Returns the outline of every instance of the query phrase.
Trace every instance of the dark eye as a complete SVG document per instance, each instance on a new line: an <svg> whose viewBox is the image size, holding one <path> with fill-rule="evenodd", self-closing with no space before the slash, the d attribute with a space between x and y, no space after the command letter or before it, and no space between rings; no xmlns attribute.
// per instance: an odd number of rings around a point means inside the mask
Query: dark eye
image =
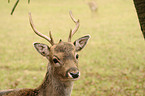
<svg viewBox="0 0 145 96"><path fill-rule="evenodd" d="M78 53L76 56L76 59L80 58L79 57Z"/></svg>
<svg viewBox="0 0 145 96"><path fill-rule="evenodd" d="M42 55L45 55L45 52L42 52Z"/></svg>
<svg viewBox="0 0 145 96"><path fill-rule="evenodd" d="M56 59L53 59L54 64L55 63L59 63L60 62Z"/></svg>

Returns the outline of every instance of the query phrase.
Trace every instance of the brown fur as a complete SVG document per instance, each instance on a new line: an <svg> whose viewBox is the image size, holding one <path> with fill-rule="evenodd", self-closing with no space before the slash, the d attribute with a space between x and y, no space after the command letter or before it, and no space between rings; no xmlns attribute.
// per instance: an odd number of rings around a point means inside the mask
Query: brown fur
<svg viewBox="0 0 145 96"><path fill-rule="evenodd" d="M15 91L14 91L6 95L1 95L4 96L38 96L38 90L34 89L21 89L23 90Z"/></svg>
<svg viewBox="0 0 145 96"><path fill-rule="evenodd" d="M44 44L40 43L34 43L34 46L37 51L43 56L45 56L48 60L49 63L48 64L47 70L43 83L38 87L34 89L26 89L10 90L2 91L0 92L0 96L71 96L71 92L73 87L73 81L78 79L80 75L80 73L78 69L78 56L76 52L77 52L83 49L87 42L90 37L91 36L87 35L83 37L80 38L73 43L70 42L71 41L72 35L76 32L79 27L79 20L77 21L73 18L72 13L70 10L70 15L72 19L76 24L76 28L75 26L74 30L71 30L68 41L70 41L68 42L63 42L61 39L58 44L55 44L51 35L51 31L50 34L50 38L44 35L37 31L32 21L31 14L29 14L30 18L30 24L34 32L39 36L47 40L52 46L50 47Z"/></svg>
<svg viewBox="0 0 145 96"><path fill-rule="evenodd" d="M0 92L0 96L71 96L71 92L73 87L73 81L78 79L79 77L78 62L76 56L76 49L77 49L73 43L67 42L62 42L62 41L50 47L47 46L47 45L39 43L35 43L34 46L36 49L41 55L46 57L49 61L46 74L43 82L40 86L34 89L20 89L16 90L4 91ZM79 45L78 45L79 47L79 51L80 50L85 46ZM57 59L58 61L59 62L55 62L54 59ZM72 73L76 75L76 74L78 75L73 77ZM80 44L86 44L86 42L82 43ZM80 40L82 38L79 38L79 42ZM83 39L85 38L87 37L83 37ZM80 46L81 46L83 47L80 48ZM87 39L89 38L88 36ZM79 44L78 42L77 44Z"/></svg>
<svg viewBox="0 0 145 96"><path fill-rule="evenodd" d="M34 89L23 89L15 91L15 90L6 95L1 95L4 96L70 96L72 88L73 82L74 81L68 80L70 79L66 77L65 72L62 71L68 70L64 68L66 67L56 68L53 66L53 62L51 57L50 60L51 61L48 65L47 73L46 74L45 78L43 82L38 88ZM67 54L70 59L72 57L73 56L72 53L73 50L74 52L74 47L68 43L69 44L61 44L57 47L56 45L54 49L52 46L51 50L55 49L56 50L52 52L54 53L49 54L50 57L52 54L58 55L59 53L63 53L61 55L62 55L60 59L63 59L61 60L65 63L66 61L64 62L64 58L66 58L63 56ZM68 65L66 66L70 67L72 66ZM69 54L70 55L72 55L70 58Z"/></svg>

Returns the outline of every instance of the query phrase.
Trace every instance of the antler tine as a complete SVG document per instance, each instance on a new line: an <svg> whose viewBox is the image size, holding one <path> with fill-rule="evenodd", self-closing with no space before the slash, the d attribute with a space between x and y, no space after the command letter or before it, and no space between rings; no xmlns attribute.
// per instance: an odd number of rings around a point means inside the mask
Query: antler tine
<svg viewBox="0 0 145 96"><path fill-rule="evenodd" d="M72 34L72 29L70 29L70 34L69 35L68 42L71 42Z"/></svg>
<svg viewBox="0 0 145 96"><path fill-rule="evenodd" d="M52 37L51 31L49 31L49 35L52 43L52 45L54 45L54 41Z"/></svg>
<svg viewBox="0 0 145 96"><path fill-rule="evenodd" d="M70 43L71 41L72 36L76 33L78 29L80 24L79 23L79 19L77 20L73 17L72 12L71 10L69 13L71 18L74 22L76 25L76 27L72 30L70 30L70 34L68 40Z"/></svg>
<svg viewBox="0 0 145 96"><path fill-rule="evenodd" d="M45 35L44 35L37 30L34 25L32 20L31 13L29 13L29 16L30 24L34 32L39 36L43 38L48 41L51 45L54 45L53 39L51 35L51 31L50 34L50 38Z"/></svg>

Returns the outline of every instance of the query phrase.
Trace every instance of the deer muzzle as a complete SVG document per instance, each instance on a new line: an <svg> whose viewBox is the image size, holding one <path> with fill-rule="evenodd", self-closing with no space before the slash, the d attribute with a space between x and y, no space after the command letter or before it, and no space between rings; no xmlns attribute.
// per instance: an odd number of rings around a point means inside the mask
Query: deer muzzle
<svg viewBox="0 0 145 96"><path fill-rule="evenodd" d="M68 77L70 79L74 79L74 80L79 78L80 77L80 73L78 69L73 67L73 68L68 69L66 72L66 77Z"/></svg>

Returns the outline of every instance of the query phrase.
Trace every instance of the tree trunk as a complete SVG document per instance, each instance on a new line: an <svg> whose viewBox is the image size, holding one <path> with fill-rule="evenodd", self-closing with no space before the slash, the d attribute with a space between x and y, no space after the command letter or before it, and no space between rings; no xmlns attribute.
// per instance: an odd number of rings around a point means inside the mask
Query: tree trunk
<svg viewBox="0 0 145 96"><path fill-rule="evenodd" d="M138 16L140 24L141 30L143 34L143 35L145 39L145 0L133 0L135 5L135 6Z"/></svg>

